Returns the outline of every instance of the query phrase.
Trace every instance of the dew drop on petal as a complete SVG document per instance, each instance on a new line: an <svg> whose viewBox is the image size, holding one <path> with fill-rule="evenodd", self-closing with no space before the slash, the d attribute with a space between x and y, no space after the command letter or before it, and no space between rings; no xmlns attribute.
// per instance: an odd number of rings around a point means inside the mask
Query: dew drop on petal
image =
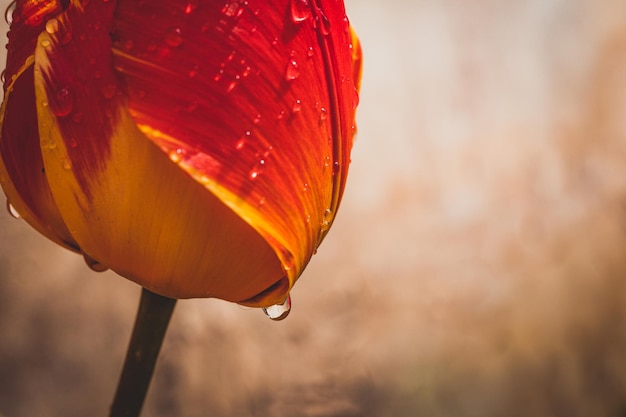
<svg viewBox="0 0 626 417"><path fill-rule="evenodd" d="M184 13L188 15L192 13L198 6L198 0L192 0L188 1L184 9Z"/></svg>
<svg viewBox="0 0 626 417"><path fill-rule="evenodd" d="M12 204L7 200L6 203L7 210L8 212L11 216L12 217L16 219L20 219L22 217Z"/></svg>
<svg viewBox="0 0 626 417"><path fill-rule="evenodd" d="M56 116L61 117L69 115L72 111L74 102L72 92L67 88L62 88L57 91L55 97L54 102L54 106L51 106L52 111Z"/></svg>
<svg viewBox="0 0 626 417"><path fill-rule="evenodd" d="M300 23L312 17L311 7L308 0L292 0L290 6L292 22L296 23Z"/></svg>
<svg viewBox="0 0 626 417"><path fill-rule="evenodd" d="M292 106L292 108L291 110L293 114L300 112L302 108L301 102L300 100L296 100Z"/></svg>
<svg viewBox="0 0 626 417"><path fill-rule="evenodd" d="M295 261L293 253L286 248L281 246L280 251L282 256L281 257L282 266L283 268L286 272L294 268L295 264Z"/></svg>
<svg viewBox="0 0 626 417"><path fill-rule="evenodd" d="M323 106L320 110L320 121L325 121L327 119L328 115L327 109L324 107Z"/></svg>
<svg viewBox="0 0 626 417"><path fill-rule="evenodd" d="M285 72L285 79L288 81L292 81L299 77L300 73L297 62L293 59L288 62Z"/></svg>
<svg viewBox="0 0 626 417"><path fill-rule="evenodd" d="M48 20L45 25L45 29L49 34L53 34L57 32L59 29L59 21L55 18L51 18L53 19Z"/></svg>
<svg viewBox="0 0 626 417"><path fill-rule="evenodd" d="M49 47L51 44L51 42L47 39L45 39L40 42L40 45L45 48Z"/></svg>
<svg viewBox="0 0 626 417"><path fill-rule="evenodd" d="M177 27L172 27L166 31L164 38L165 43L171 47L175 48L180 46L183 42L183 38L181 33L181 29Z"/></svg>
<svg viewBox="0 0 626 417"><path fill-rule="evenodd" d="M86 254L83 254L84 259L88 267L92 270L96 272L103 272L109 269L108 268L108 267L100 263Z"/></svg>
<svg viewBox="0 0 626 417"><path fill-rule="evenodd" d="M333 216L333 211L330 209L326 209L323 214L323 216L321 224L321 231L325 231L329 229L333 219L334 215Z"/></svg>
<svg viewBox="0 0 626 417"><path fill-rule="evenodd" d="M289 294L283 302L273 305L269 307L264 307L263 310L264 312L271 320L278 321L285 319L289 314L291 310L291 298Z"/></svg>

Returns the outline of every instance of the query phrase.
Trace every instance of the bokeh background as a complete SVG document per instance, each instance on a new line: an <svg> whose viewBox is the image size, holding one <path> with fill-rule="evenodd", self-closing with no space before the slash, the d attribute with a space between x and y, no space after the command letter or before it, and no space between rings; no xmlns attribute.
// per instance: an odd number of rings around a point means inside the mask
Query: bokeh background
<svg viewBox="0 0 626 417"><path fill-rule="evenodd" d="M177 306L144 411L144 416L300 417L521 416L626 416L626 0L346 0L349 15L361 38L365 56L358 134L347 192L334 228L293 291L293 310L287 320L275 324L258 311L215 300L185 300ZM0 214L0 417L104 416L112 398L135 314L140 288L112 273L95 274L86 268L81 258L54 246L21 222Z"/></svg>

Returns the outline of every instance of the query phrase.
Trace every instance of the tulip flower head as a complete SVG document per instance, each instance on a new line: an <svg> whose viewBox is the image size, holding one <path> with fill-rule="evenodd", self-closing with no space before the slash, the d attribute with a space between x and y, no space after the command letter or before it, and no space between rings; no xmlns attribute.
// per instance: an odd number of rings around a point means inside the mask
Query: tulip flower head
<svg viewBox="0 0 626 417"><path fill-rule="evenodd" d="M32 227L58 244L84 255L94 270L108 268L158 294L173 298L213 297L252 306L269 306L283 301L331 226L344 189L353 139L361 64L359 43L350 26L341 0L17 0L12 11L4 84L0 138L0 182L10 204Z"/></svg>

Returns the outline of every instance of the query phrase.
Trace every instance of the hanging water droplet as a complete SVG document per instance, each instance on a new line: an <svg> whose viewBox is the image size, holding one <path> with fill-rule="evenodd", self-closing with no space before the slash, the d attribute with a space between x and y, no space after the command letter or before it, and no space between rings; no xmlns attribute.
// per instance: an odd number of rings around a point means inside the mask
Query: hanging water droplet
<svg viewBox="0 0 626 417"><path fill-rule="evenodd" d="M109 269L108 268L108 267L100 263L86 254L83 254L84 259L88 267L92 270L96 272L103 272Z"/></svg>
<svg viewBox="0 0 626 417"><path fill-rule="evenodd" d="M171 47L176 48L180 46L183 42L183 38L181 33L181 29L178 27L172 27L166 31L164 38L165 43Z"/></svg>
<svg viewBox="0 0 626 417"><path fill-rule="evenodd" d="M273 305L269 307L264 307L263 310L264 312L271 320L278 321L285 319L289 314L291 310L291 298L289 294L283 302Z"/></svg>
<svg viewBox="0 0 626 417"><path fill-rule="evenodd" d="M292 0L290 5L292 22L296 23L300 23L312 17L311 7L308 0Z"/></svg>
<svg viewBox="0 0 626 417"><path fill-rule="evenodd" d="M17 2L11 2L7 8L5 10L5 22L9 25L11 25L13 20L13 13L16 7Z"/></svg>
<svg viewBox="0 0 626 417"><path fill-rule="evenodd" d="M48 20L45 25L45 29L49 34L53 34L57 32L59 29L59 21L55 18L51 18L53 19Z"/></svg>
<svg viewBox="0 0 626 417"><path fill-rule="evenodd" d="M20 219L22 217L12 204L7 200L6 203L6 207L8 212L12 217L16 219Z"/></svg>
<svg viewBox="0 0 626 417"><path fill-rule="evenodd" d="M288 81L292 81L299 77L300 73L297 62L293 59L288 62L285 72L285 79Z"/></svg>

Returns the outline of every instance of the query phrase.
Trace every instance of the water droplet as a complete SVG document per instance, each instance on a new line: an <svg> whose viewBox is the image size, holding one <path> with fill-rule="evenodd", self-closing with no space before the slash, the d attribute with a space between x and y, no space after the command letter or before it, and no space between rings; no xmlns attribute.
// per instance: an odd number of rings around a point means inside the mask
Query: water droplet
<svg viewBox="0 0 626 417"><path fill-rule="evenodd" d="M92 270L96 272L103 272L109 269L108 268L108 267L100 263L86 254L83 254L84 259L88 267Z"/></svg>
<svg viewBox="0 0 626 417"><path fill-rule="evenodd" d="M249 174L249 178L252 180L256 180L263 172L264 171L266 162L265 159L260 159L250 171Z"/></svg>
<svg viewBox="0 0 626 417"><path fill-rule="evenodd" d="M312 17L312 12L311 7L308 0L291 0L291 17L294 23L300 23Z"/></svg>
<svg viewBox="0 0 626 417"><path fill-rule="evenodd" d="M181 33L181 29L177 27L174 27L167 30L165 34L164 39L165 43L171 47L175 48L180 46L183 42L183 38Z"/></svg>
<svg viewBox="0 0 626 417"><path fill-rule="evenodd" d="M228 17L239 17L243 12L243 8L240 4L240 2L235 0L236 1L229 1L223 6L222 10L221 10L224 15Z"/></svg>
<svg viewBox="0 0 626 417"><path fill-rule="evenodd" d="M300 73L297 62L296 61L292 59L287 65L285 72L285 79L288 81L292 81L299 77Z"/></svg>
<svg viewBox="0 0 626 417"><path fill-rule="evenodd" d="M330 32L330 22L324 13L321 9L317 9L318 13L318 16L316 16L314 22L313 20L313 25L316 29L320 29L322 33L322 35L327 36Z"/></svg>
<svg viewBox="0 0 626 417"><path fill-rule="evenodd" d="M74 100L73 99L73 95L68 88L63 88L58 90L53 101L54 105L50 107L55 115L59 117L63 117L69 115L73 109Z"/></svg>
<svg viewBox="0 0 626 417"><path fill-rule="evenodd" d="M181 162L184 155L184 150L182 149L178 149L171 151L169 154L170 159L175 163L177 163Z"/></svg>
<svg viewBox="0 0 626 417"><path fill-rule="evenodd" d="M67 141L68 146L71 148L75 148L79 145L78 144L77 140L73 137Z"/></svg>
<svg viewBox="0 0 626 417"><path fill-rule="evenodd" d="M20 219L22 217L12 204L7 200L6 203L7 210L10 215L14 218L16 219Z"/></svg>
<svg viewBox="0 0 626 417"><path fill-rule="evenodd" d="M321 231L323 232L329 229L331 225L334 215L333 216L333 211L330 209L326 209L323 214L321 225Z"/></svg>
<svg viewBox="0 0 626 417"><path fill-rule="evenodd" d="M257 114L254 118L253 120L253 124L258 125L260 122L262 117L261 114Z"/></svg>
<svg viewBox="0 0 626 417"><path fill-rule="evenodd" d="M313 47L309 47L307 51L307 56L308 58L312 58L314 55L314 49Z"/></svg>
<svg viewBox="0 0 626 417"><path fill-rule="evenodd" d="M194 65L188 72L188 76L191 78L193 78L197 75L199 71L199 67L198 65Z"/></svg>
<svg viewBox="0 0 626 417"><path fill-rule="evenodd" d="M49 34L53 34L57 32L59 29L59 21L55 18L51 18L53 19L48 20L45 25L45 29Z"/></svg>
<svg viewBox="0 0 626 417"><path fill-rule="evenodd" d="M296 100L292 106L292 110L291 108L292 114L294 114L300 112L302 108L301 102L300 100Z"/></svg>
<svg viewBox="0 0 626 417"><path fill-rule="evenodd" d="M41 143L44 148L49 150L53 150L57 148L57 142L51 138L45 138L47 139L43 139Z"/></svg>
<svg viewBox="0 0 626 417"><path fill-rule="evenodd" d="M198 6L198 0L192 0L188 1L184 9L184 13L188 15L192 13Z"/></svg>
<svg viewBox="0 0 626 417"><path fill-rule="evenodd" d="M45 39L40 42L41 47L48 48L51 44L50 40L46 39Z"/></svg>
<svg viewBox="0 0 626 417"><path fill-rule="evenodd" d="M13 20L13 13L16 7L17 2L13 0L5 10L5 22L9 25L11 25Z"/></svg>
<svg viewBox="0 0 626 417"><path fill-rule="evenodd" d="M280 247L280 251L282 255L282 266L285 271L288 271L294 268L295 264L294 256L291 251L284 247Z"/></svg>
<svg viewBox="0 0 626 417"><path fill-rule="evenodd" d="M271 320L278 321L285 319L289 314L291 310L291 298L289 294L283 302L273 305L269 307L264 307L263 310L264 312Z"/></svg>
<svg viewBox="0 0 626 417"><path fill-rule="evenodd" d="M70 170L71 168L71 164L68 160L64 160L62 163L62 166L64 170Z"/></svg>
<svg viewBox="0 0 626 417"><path fill-rule="evenodd" d="M333 164L332 175L335 175L339 173L340 169L340 165L338 161L334 161Z"/></svg>

